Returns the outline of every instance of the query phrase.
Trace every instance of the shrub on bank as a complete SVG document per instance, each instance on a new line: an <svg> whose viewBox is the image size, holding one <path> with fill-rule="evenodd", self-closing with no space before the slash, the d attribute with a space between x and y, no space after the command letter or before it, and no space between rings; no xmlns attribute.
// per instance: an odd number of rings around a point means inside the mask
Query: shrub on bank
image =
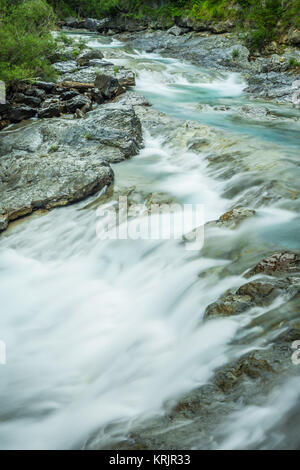
<svg viewBox="0 0 300 470"><path fill-rule="evenodd" d="M55 49L56 45L50 33L54 26L55 22L55 16L52 9L45 0L29 0L25 1L17 0L0 0L0 79L9 85L19 80L24 79L33 78L38 76L45 79L54 79L55 73L48 59Z"/></svg>

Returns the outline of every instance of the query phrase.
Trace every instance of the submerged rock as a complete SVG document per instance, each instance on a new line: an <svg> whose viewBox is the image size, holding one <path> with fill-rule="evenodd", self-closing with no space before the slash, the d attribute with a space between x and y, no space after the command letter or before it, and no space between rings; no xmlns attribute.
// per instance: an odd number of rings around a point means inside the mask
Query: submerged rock
<svg viewBox="0 0 300 470"><path fill-rule="evenodd" d="M220 316L229 316L238 314L254 307L265 307L271 305L274 300L281 295L286 301L293 298L299 293L300 287L300 276L294 276L300 273L300 256L295 253L285 252L283 253L276 253L262 260L252 269L245 274L245 277L250 277L258 274L270 276L275 276L275 279L269 278L264 278L249 282L244 284L236 290L228 291L218 300L207 307L205 311L204 318L208 318Z"/></svg>
<svg viewBox="0 0 300 470"><path fill-rule="evenodd" d="M297 253L285 251L287 252L283 252L275 253L265 258L261 261L252 269L246 273L246 278L261 273L266 274L271 276L275 276L284 274L288 275L299 274L300 272L300 255Z"/></svg>
<svg viewBox="0 0 300 470"><path fill-rule="evenodd" d="M244 379L261 380L269 378L269 375L275 372L270 363L266 360L257 356L256 353L248 353L239 359L218 372L214 378L214 382L221 391L227 393L239 385Z"/></svg>
<svg viewBox="0 0 300 470"><path fill-rule="evenodd" d="M231 209L222 215L220 217L217 221L209 222L208 221L207 226L220 226L227 227L232 229L237 227L239 225L245 220L252 217L256 214L256 211L252 209L251 209L239 207Z"/></svg>

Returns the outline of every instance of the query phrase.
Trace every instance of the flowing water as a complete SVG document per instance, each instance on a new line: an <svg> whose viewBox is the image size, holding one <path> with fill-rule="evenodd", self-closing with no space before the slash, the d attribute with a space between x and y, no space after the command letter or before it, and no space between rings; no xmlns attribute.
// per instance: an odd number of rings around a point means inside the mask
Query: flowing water
<svg viewBox="0 0 300 470"><path fill-rule="evenodd" d="M237 107L256 104L243 93L245 85L242 77L236 74L204 69L176 60L132 50L117 41L90 35L74 35L87 38L90 45L102 47L105 57L138 73L135 91L143 94L156 109L174 117L216 127L249 151L247 162L256 179L254 184L259 193L251 199L257 210L257 218L233 232L221 229L209 240L205 240L205 257L186 250L177 240L99 240L96 234L97 216L96 210L104 195L98 195L74 205L35 215L13 224L1 237L0 281L1 299L1 320L0 337L6 344L7 364L0 367L0 448L39 448L44 449L83 448L94 434L98 448L109 448L141 424L154 417L163 416L168 404L209 381L215 370L255 346L261 346L257 328L250 326L251 319L265 314L264 309L234 317L203 322L204 309L230 287L239 287L244 281L240 273L251 266L256 254L281 249L296 249L299 224L297 198L282 197L273 204L259 203L264 179L280 181L288 191L296 191L299 174L299 146L300 112L288 106L277 106L262 102L258 104L269 109L275 119L260 120L243 117L237 112ZM220 169L209 166L204 156L168 144L168 125L156 132L144 131L144 147L138 156L113 166L118 190L123 193L134 187L133 194L165 193L175 201L205 204L205 221L215 220L241 197L248 197L253 185L251 175L238 166L224 179ZM226 439L222 437L207 446L220 448L279 447L285 420L298 404L300 384L298 377L282 384L258 404L242 407L230 415L224 424ZM201 435L187 436L177 447L202 448ZM229 254L235 250L246 255L236 257L238 269L225 269L231 263ZM227 275L216 276L222 269ZM264 342L269 332L264 331Z"/></svg>

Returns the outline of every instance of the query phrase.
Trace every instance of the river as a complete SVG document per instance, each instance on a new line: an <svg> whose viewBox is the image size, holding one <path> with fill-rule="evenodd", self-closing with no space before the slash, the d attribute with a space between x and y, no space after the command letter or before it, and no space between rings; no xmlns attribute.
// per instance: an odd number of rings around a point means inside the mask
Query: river
<svg viewBox="0 0 300 470"><path fill-rule="evenodd" d="M0 282L1 300L1 337L6 343L7 365L0 365L0 447L6 449L31 449L111 448L136 429L151 428L153 419L162 424L166 411L181 397L210 382L215 370L253 348L266 348L272 336L271 319L264 326L264 340L250 321L267 313L268 308L262 308L240 315L203 322L204 309L229 288L240 286L244 282L241 273L255 258L255 252L299 249L299 199L281 196L271 204L261 199L265 181L282 184L287 192L296 192L299 179L299 146L300 112L290 106L259 102L260 108L267 108L273 119L258 119L240 115L240 107L258 105L244 93L245 81L240 74L205 69L175 59L131 49L119 41L94 35L72 34L77 39L84 37L91 46L101 47L106 58L118 65L124 65L137 74L135 91L144 95L155 109L173 117L214 127L242 148L246 146L249 154L246 160L249 170L230 162L223 167L211 166L191 150L185 153L168 143L168 124L154 132L149 128L144 130L144 147L138 156L113 166L117 191L124 194L162 193L181 203L204 204L206 222L217 219L236 202L244 198L246 205L255 207L257 215L252 223L246 223L234 232L224 229L205 241L206 256L187 251L175 240L99 240L96 234L98 195L76 204L27 218L13 224L1 236ZM176 448L279 448L286 438L285 419L298 408L300 389L300 377L291 377L253 404L240 397L221 423L211 424L209 435L203 438L203 431L183 432ZM233 253L236 269L225 269L231 263L229 253ZM153 434L159 435L165 430L153 426ZM173 425L179 427L189 424L190 419ZM162 449L169 441L162 437Z"/></svg>

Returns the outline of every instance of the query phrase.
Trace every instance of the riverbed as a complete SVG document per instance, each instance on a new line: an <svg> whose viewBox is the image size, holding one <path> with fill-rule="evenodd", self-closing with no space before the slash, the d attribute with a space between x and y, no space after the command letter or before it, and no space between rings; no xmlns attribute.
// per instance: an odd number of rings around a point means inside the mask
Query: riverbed
<svg viewBox="0 0 300 470"><path fill-rule="evenodd" d="M182 398L211 383L215 371L253 349L268 350L274 337L274 317L267 313L285 304L284 297L276 298L271 306L255 308L239 315L204 320L205 308L230 289L243 285L243 273L272 251L299 250L299 179L300 111L288 105L255 100L245 93L246 81L240 73L212 70L158 54L132 49L119 40L90 34L68 33L77 39L83 38L91 45L103 49L104 57L117 65L124 65L136 73L136 86L126 93L141 93L152 105L142 119L144 146L137 156L112 166L115 174L114 195L105 202L102 193L75 204L32 216L13 223L1 236L0 286L2 307L0 337L6 343L7 363L0 366L0 447L6 449L134 448L134 435L138 434L140 446L183 449L220 448L270 448L295 447L300 443L288 438L286 422L291 413L299 413L298 405L300 392L299 366L291 365L292 372L251 401L252 385L245 394L228 403L212 393L216 414L200 423L197 415L177 416L171 421L165 418ZM116 203L119 195L129 196L137 204L150 197L157 200L204 205L204 223L214 221L234 206L255 209L255 217L245 222L234 231L222 227L206 233L203 253L188 251L179 240L139 240L99 239L96 229L101 220L96 209ZM215 136L195 150L194 132L215 132ZM286 324L277 322L275 330L284 331ZM300 431L298 420L292 430Z"/></svg>

